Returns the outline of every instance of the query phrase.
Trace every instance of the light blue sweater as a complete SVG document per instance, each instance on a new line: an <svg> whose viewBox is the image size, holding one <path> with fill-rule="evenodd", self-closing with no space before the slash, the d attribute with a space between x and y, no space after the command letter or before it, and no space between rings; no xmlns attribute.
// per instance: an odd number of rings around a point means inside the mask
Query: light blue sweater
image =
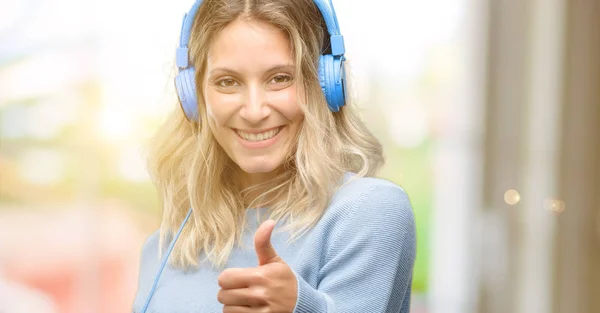
<svg viewBox="0 0 600 313"><path fill-rule="evenodd" d="M294 270L298 283L298 299L293 313L409 313L410 307L411 285L416 243L414 218L410 202L403 189L386 180L375 178L359 178L340 188L333 197L330 205L316 226L290 245L285 244L290 234L276 231L280 220L272 234L271 241L276 252ZM186 272L171 268L167 265L162 273L155 293L146 313L221 313L223 306L217 299L218 286L217 278L220 273L206 266ZM147 238L142 251L138 290L133 305L133 313L140 312L151 288L160 264L158 257L158 231ZM244 233L245 248L234 249L225 268L236 267L241 268L256 267L258 262L253 243L254 234L260 224L256 217L256 210L248 210L248 227ZM259 213L267 213L262 207Z"/></svg>

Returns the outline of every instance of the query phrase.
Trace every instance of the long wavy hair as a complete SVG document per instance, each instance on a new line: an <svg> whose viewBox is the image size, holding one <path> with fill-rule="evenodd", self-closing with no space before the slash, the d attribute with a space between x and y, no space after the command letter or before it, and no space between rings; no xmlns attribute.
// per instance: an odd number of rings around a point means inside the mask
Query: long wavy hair
<svg viewBox="0 0 600 313"><path fill-rule="evenodd" d="M247 208L268 207L269 218L286 221L285 226L277 231L289 231L291 235L288 243L293 242L316 224L326 209L335 190L341 186L344 172L353 172L358 177L375 175L383 164L382 148L380 143L369 131L348 99L340 111L333 113L329 110L319 82L317 70L319 56L329 50L329 38L323 17L312 0L205 0L200 7L193 23L189 47L196 73L199 121L188 121L178 104L150 142L148 154L148 168L161 196L163 215L160 229L159 254L178 229L190 208L194 211L175 245L170 258L170 265L185 269L199 266L201 253L216 268L223 269L233 248L241 244ZM209 46L222 29L236 19L257 20L269 23L281 29L289 38L296 65L296 82L301 85L299 98L304 117L292 149L282 165L283 170L275 177L264 184L244 189L236 178L241 170L228 156L209 130L202 85Z"/></svg>

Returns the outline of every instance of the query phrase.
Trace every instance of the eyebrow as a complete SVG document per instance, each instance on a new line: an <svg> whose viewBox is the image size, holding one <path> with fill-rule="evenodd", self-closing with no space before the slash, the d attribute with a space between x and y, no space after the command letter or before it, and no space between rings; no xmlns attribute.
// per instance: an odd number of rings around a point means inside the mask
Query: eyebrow
<svg viewBox="0 0 600 313"><path fill-rule="evenodd" d="M285 70L289 71L293 71L295 69L295 65L291 64L288 64L284 65L276 65L270 68L265 72L269 73L272 72ZM230 68L224 67L213 68L209 73L209 74L213 74L216 72L224 72L237 74L239 73L235 70Z"/></svg>

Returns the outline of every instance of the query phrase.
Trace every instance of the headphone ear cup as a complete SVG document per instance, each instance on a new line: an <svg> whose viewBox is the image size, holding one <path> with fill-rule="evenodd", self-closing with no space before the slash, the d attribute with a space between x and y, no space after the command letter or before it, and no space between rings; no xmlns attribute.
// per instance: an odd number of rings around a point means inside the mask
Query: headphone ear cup
<svg viewBox="0 0 600 313"><path fill-rule="evenodd" d="M189 67L179 72L179 73L175 78L175 84L177 93L181 107L186 116L187 119L191 121L198 121L198 105L196 89L195 84L195 67Z"/></svg>
<svg viewBox="0 0 600 313"><path fill-rule="evenodd" d="M325 55L321 55L319 59L318 73L320 85L327 102L329 103L329 98L327 82L325 71L325 65L326 61L325 59Z"/></svg>
<svg viewBox="0 0 600 313"><path fill-rule="evenodd" d="M318 70L320 83L328 104L329 109L333 112L337 112L345 103L345 77L343 71L342 57L335 57L332 55L328 54L326 55L321 55L319 61L319 68Z"/></svg>

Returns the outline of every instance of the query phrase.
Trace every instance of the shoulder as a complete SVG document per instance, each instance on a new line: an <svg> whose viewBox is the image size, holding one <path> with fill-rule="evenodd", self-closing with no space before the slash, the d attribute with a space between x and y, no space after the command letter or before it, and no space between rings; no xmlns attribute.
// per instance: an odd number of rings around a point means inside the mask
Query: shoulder
<svg viewBox="0 0 600 313"><path fill-rule="evenodd" d="M346 172L343 178L343 182L336 192L336 196L347 197L351 195L366 196L373 192L377 193L377 192L381 193L382 190L397 191L404 193L404 189L400 186L391 181L382 178L366 176L359 176L358 174L350 172Z"/></svg>
<svg viewBox="0 0 600 313"><path fill-rule="evenodd" d="M334 195L331 202L328 214L332 216L336 216L336 223L349 224L348 227L362 227L364 225L374 223L378 229L392 228L396 231L409 232L414 232L414 218L413 209L409 197L403 188L393 182L381 178L371 177L362 177L354 176L354 173L347 173L344 178L344 182L338 189Z"/></svg>
<svg viewBox="0 0 600 313"><path fill-rule="evenodd" d="M139 297L148 293L158 267L159 259L158 249L160 232L157 230L148 236L142 247L139 261L138 284L138 288L135 301L139 301Z"/></svg>
<svg viewBox="0 0 600 313"><path fill-rule="evenodd" d="M144 264L151 263L159 259L159 245L160 231L156 230L147 237L142 247L141 256L141 263L142 267Z"/></svg>
<svg viewBox="0 0 600 313"><path fill-rule="evenodd" d="M412 213L412 209L409 198L404 189L400 186L388 180L375 177L361 177L357 176L353 173L349 172L345 174L343 183L336 192L332 200L332 205L346 207L350 214L361 213L357 211L389 210L396 211L404 211L404 213Z"/></svg>
<svg viewBox="0 0 600 313"><path fill-rule="evenodd" d="M371 177L359 177L361 178L348 179L339 188L335 194L326 213L322 218L324 248L327 252L326 260L332 260L341 253L353 253L360 250L361 255L394 255L403 264L412 264L416 251L416 229L413 211L409 198L404 189L392 182L384 179ZM352 175L345 175L348 178Z"/></svg>

